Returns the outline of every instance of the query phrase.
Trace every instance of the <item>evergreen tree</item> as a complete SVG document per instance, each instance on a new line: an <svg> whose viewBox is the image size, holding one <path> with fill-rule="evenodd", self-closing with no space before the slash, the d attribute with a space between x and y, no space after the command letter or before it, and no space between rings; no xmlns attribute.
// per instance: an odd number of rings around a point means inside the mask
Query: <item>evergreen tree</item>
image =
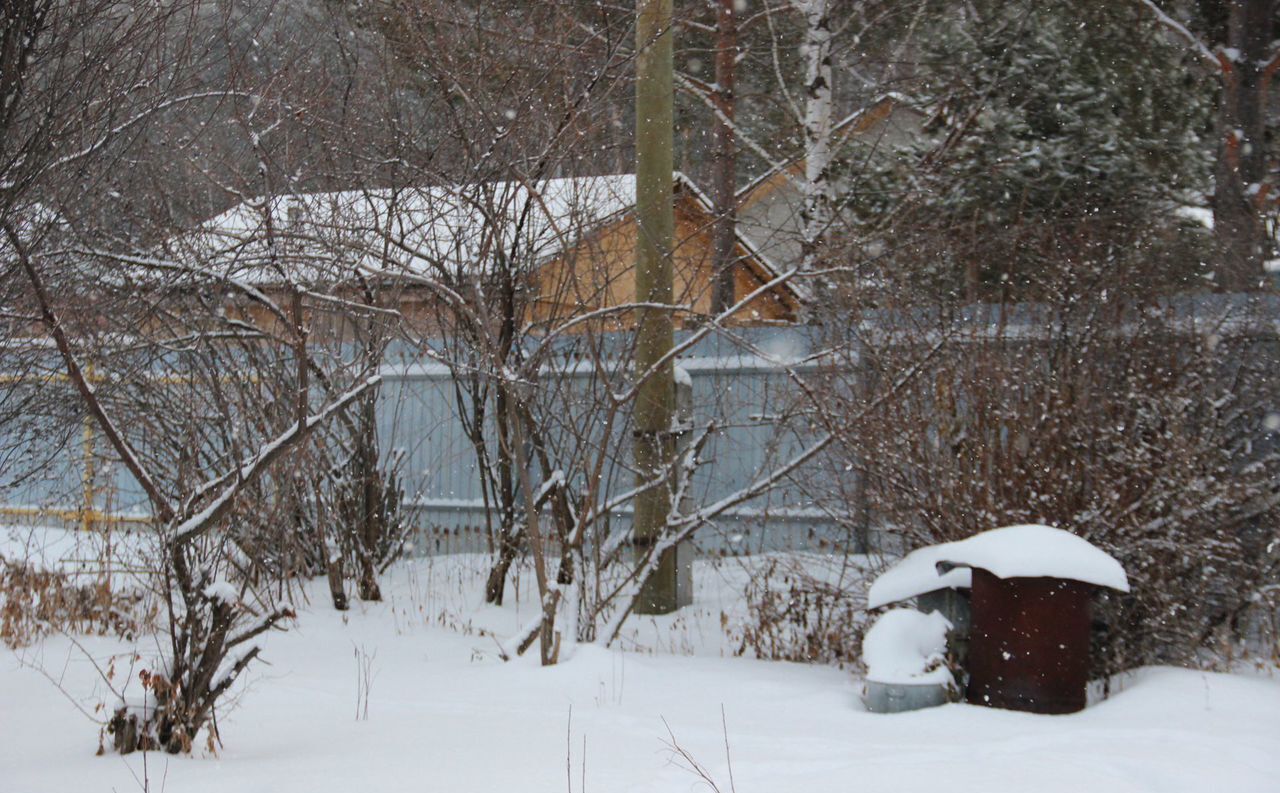
<svg viewBox="0 0 1280 793"><path fill-rule="evenodd" d="M903 147L873 155L868 177L851 179L853 205L892 240L887 265L899 274L972 300L1000 297L1035 297L1047 291L1085 287L1089 279L1138 265L1159 267L1161 284L1183 287L1192 282L1201 258L1179 246L1176 207L1208 192L1211 151L1211 89L1193 81L1180 62L1188 55L1138 10L1099 0L1014 3L982 0L958 9L950 5L934 10L934 28L918 54L921 81L915 95L929 115L923 134Z"/></svg>

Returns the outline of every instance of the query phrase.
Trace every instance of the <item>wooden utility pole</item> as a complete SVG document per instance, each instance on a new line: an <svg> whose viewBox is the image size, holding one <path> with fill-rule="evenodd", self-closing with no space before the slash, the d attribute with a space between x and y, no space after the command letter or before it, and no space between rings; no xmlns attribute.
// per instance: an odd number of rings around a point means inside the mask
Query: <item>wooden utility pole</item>
<svg viewBox="0 0 1280 793"><path fill-rule="evenodd" d="M718 315L735 303L736 201L736 141L733 123L735 116L735 84L737 53L737 23L735 11L736 0L718 0L717 9L715 64L716 93L713 98L721 114L714 128L714 140L712 198L715 214L713 233L713 261L714 283L711 312Z"/></svg>
<svg viewBox="0 0 1280 793"><path fill-rule="evenodd" d="M634 295L639 303L671 305L673 295L673 73L672 0L639 0L637 8L636 111L636 217L638 225ZM639 308L634 370L637 377L647 376L638 391L634 409L634 456L639 486L661 478L670 480L674 457L673 412L675 397L672 361L657 364L673 347L673 324L671 312L660 308ZM640 558L663 536L671 506L671 487L664 485L645 490L636 498L634 514L634 538ZM675 552L666 553L661 564L646 581L635 610L639 613L667 613L677 609Z"/></svg>

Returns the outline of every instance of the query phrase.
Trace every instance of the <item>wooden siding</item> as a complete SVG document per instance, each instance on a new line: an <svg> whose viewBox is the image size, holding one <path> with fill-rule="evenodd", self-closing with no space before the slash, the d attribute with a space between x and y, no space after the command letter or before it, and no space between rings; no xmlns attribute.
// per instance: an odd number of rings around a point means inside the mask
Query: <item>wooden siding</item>
<svg viewBox="0 0 1280 793"><path fill-rule="evenodd" d="M637 224L633 215L629 213L589 234L539 270L535 280L536 297L531 303L528 321L549 326L583 313L634 302L634 265ZM705 315L710 312L712 291L712 238L710 217L688 197L680 197L676 210L673 301L690 307L695 314ZM790 289L782 285L757 298L734 317L732 324L779 324L795 322L798 304ZM767 282L774 276L740 244L736 249L739 261L735 271L735 299L741 299ZM605 324L612 329L631 325L630 315L621 313ZM677 326L697 324L689 314L676 315Z"/></svg>

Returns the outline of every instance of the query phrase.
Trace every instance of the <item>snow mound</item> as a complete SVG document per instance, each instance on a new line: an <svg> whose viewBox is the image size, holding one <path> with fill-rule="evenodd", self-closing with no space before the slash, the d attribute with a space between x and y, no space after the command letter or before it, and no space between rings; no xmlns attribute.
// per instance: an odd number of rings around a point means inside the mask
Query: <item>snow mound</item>
<svg viewBox="0 0 1280 793"><path fill-rule="evenodd" d="M1127 592L1130 588L1124 569L1116 559L1082 538L1064 530L1041 525L1019 525L990 530L964 540L927 547L913 552L879 578L868 591L868 608L874 608L946 587L966 587L970 585L970 572L966 568L982 568L1001 578L1026 577L1049 577L1074 580ZM959 567L941 575L936 568L940 562Z"/></svg>
<svg viewBox="0 0 1280 793"><path fill-rule="evenodd" d="M951 684L954 680L943 662L946 646L946 633L951 627L950 622L936 611L927 614L911 609L901 608L891 610L882 615L868 631L863 639L862 656L868 668L867 680L887 684Z"/></svg>

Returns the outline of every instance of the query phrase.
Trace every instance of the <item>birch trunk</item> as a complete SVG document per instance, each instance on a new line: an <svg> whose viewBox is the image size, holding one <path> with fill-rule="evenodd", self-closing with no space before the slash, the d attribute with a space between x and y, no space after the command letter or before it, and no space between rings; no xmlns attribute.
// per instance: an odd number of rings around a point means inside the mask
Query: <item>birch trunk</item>
<svg viewBox="0 0 1280 793"><path fill-rule="evenodd" d="M802 272L811 273L821 267L823 237L830 225L833 200L830 179L832 123L832 86L831 33L828 0L804 0L796 6L805 16L805 47L806 71L804 116L805 172L801 188L803 197L801 210L802 232Z"/></svg>

